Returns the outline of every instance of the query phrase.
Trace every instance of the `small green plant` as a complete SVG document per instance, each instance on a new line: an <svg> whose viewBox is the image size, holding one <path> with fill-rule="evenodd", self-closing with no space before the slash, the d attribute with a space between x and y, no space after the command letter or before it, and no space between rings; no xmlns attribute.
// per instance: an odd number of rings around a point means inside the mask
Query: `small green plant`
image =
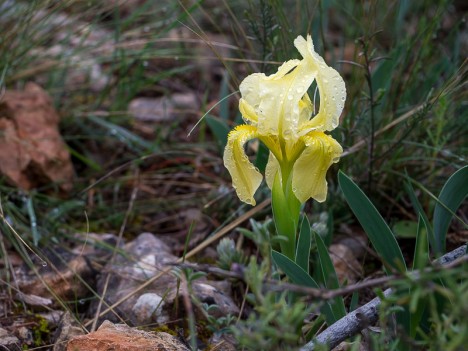
<svg viewBox="0 0 468 351"><path fill-rule="evenodd" d="M212 314L219 309L219 305L213 304L209 305L204 302L201 306L205 312L205 316L207 320L207 328L213 333L219 335L230 332L230 326L236 321L237 317L229 314L225 316L220 317L216 317Z"/></svg>
<svg viewBox="0 0 468 351"><path fill-rule="evenodd" d="M34 345L37 346L41 346L44 344L44 340L47 340L49 336L50 330L49 323L46 319L39 315L36 315L36 323L33 329L34 341Z"/></svg>
<svg viewBox="0 0 468 351"><path fill-rule="evenodd" d="M464 294L460 291L456 298L450 298L452 293L448 294L450 290L446 290L446 280L442 277L431 277L431 285L427 287L428 281L396 289L397 293L390 300L396 303L395 297L399 297L398 309L382 309L387 316L390 311L396 313L396 324L399 338L394 338L391 342L394 346L402 349L411 349L411 343L424 326L427 320L429 310L436 329L440 326L441 320L447 320L445 317L447 305L451 309L458 309L459 305L453 301ZM413 269L423 269L429 265L430 261L429 243L433 253L437 257L444 253L445 247L445 239L449 224L455 212L462 201L468 194L468 165L456 172L448 179L441 192L434 211L433 224L429 223L427 215L421 211L421 207L415 196L411 186L408 187L410 196L419 215L419 219L413 261ZM339 181L346 200L367 234L375 250L381 259L387 274L399 273L404 274L408 271L403 255L394 234L377 210L361 189L348 177L340 171ZM449 340L447 346L451 343L458 344L458 338ZM462 285L467 283L462 280Z"/></svg>
<svg viewBox="0 0 468 351"><path fill-rule="evenodd" d="M236 249L235 244L233 240L229 238L225 238L220 241L217 247L218 259L217 263L219 267L226 270L230 269L232 264L237 263L242 265L246 263L247 259L244 254L240 250Z"/></svg>
<svg viewBox="0 0 468 351"><path fill-rule="evenodd" d="M303 339L301 330L304 320L313 309L312 306L308 306L303 302L298 300L293 303L288 302L287 292L279 294L272 292L265 292L263 288L263 279L270 269L269 265L265 262L259 265L253 256L245 270L245 280L251 291L247 296L248 302L253 306L254 310L246 320L240 320L230 329L240 346L244 347L248 350L284 350L293 349L298 346Z"/></svg>

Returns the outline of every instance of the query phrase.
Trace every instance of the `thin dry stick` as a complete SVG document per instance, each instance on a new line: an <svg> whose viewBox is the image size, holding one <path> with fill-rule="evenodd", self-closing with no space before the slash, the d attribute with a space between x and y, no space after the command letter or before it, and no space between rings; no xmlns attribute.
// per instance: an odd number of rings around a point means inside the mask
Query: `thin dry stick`
<svg viewBox="0 0 468 351"><path fill-rule="evenodd" d="M206 240L190 251L185 255L185 260L195 255L210 245L214 242L222 238L226 234L230 231L234 229L243 222L251 217L255 214L263 209L270 204L271 200L267 199L255 207L250 210L240 217L229 224L214 235ZM126 295L120 299L111 306L100 313L96 318L102 316L117 307L131 297L137 293L141 291L156 281L161 277L171 271L172 267L168 267L153 277L148 280L137 288ZM179 258L175 263L183 263L183 258ZM85 326L89 326L93 321L90 321L85 324Z"/></svg>
<svg viewBox="0 0 468 351"><path fill-rule="evenodd" d="M432 102L427 102L423 103L409 111L385 126L374 133L374 138L380 135L386 131L392 128L416 114L423 110L427 105L433 103ZM358 151L367 144L367 139L363 139L355 144L351 147L346 150L341 156L344 157L354 153Z"/></svg>
<svg viewBox="0 0 468 351"><path fill-rule="evenodd" d="M263 284L264 288L269 291L276 291L280 292L287 291L306 295L308 299L317 300L330 300L336 297L348 295L361 290L368 288L382 287L387 286L389 282L408 277L414 280L420 279L423 274L428 274L445 269L456 267L468 261L468 255L453 262L442 266L438 265L434 267L428 267L424 269L409 272L408 275L398 274L384 276L348 285L342 288L332 290L323 288L313 288L271 279L264 279ZM213 266L204 264L182 263L183 264L174 263L173 265L182 268L188 268L193 270L200 271L216 275L245 281L244 271L241 266L236 270L227 271Z"/></svg>
<svg viewBox="0 0 468 351"><path fill-rule="evenodd" d="M124 220L121 226L118 237L110 262L113 263L125 230L127 223L129 217L135 201L138 191L138 187L134 187L133 191L132 191L128 207L125 215ZM100 316L100 312L102 307L107 290L111 275L111 272L109 272L106 277L104 285L103 291L99 300L98 306L96 310L95 317L92 321L91 331L96 330L96 325L98 320ZM113 311L116 315L118 314L114 311Z"/></svg>
<svg viewBox="0 0 468 351"><path fill-rule="evenodd" d="M300 349L300 351L313 351L318 344L327 345L331 350L343 341L359 333L368 326L377 322L378 318L378 308L381 302L380 298L376 297L368 303L353 311L329 327L315 338ZM436 264L445 265L456 260L466 254L467 249L467 245L464 245L446 254L435 261ZM390 288L384 291L384 296L388 296L392 293L392 289Z"/></svg>

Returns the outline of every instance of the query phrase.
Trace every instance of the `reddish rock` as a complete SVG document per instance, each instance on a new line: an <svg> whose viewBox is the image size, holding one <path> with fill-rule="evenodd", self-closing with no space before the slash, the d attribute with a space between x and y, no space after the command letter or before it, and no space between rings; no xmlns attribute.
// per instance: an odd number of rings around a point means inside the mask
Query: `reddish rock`
<svg viewBox="0 0 468 351"><path fill-rule="evenodd" d="M106 320L97 331L83 336L78 336L70 340L67 346L67 351L147 351L190 351L185 345L173 336L164 332L154 333L147 332L135 329L123 324L114 324Z"/></svg>
<svg viewBox="0 0 468 351"><path fill-rule="evenodd" d="M56 183L62 191L68 191L72 189L74 171L68 150L58 130L59 117L52 104L50 97L36 84L28 83L24 91L6 91L0 102L0 145L0 172L14 185L27 190L49 183Z"/></svg>

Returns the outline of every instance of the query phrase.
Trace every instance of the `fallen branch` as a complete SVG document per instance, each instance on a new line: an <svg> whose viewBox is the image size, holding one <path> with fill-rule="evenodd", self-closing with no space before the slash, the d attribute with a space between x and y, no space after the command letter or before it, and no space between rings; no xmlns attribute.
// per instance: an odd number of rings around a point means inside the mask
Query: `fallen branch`
<svg viewBox="0 0 468 351"><path fill-rule="evenodd" d="M399 279L411 278L414 282L422 278L424 274L429 274L453 268L468 261L468 255L454 262L446 262L446 264L439 262L435 265L419 270L410 271L406 274L398 274L388 275L348 285L342 288L332 290L324 288L314 288L285 282L280 280L270 279L264 279L262 282L264 290L271 291L283 292L285 291L298 293L304 296L305 301L311 300L316 301L317 299L324 300L331 300L338 296L345 296L364 289L380 287L382 288ZM167 264L177 267L190 269L216 275L222 277L235 279L245 281L244 267L239 265L232 265L230 272L208 264L199 264L186 262L182 263L175 262Z"/></svg>
<svg viewBox="0 0 468 351"><path fill-rule="evenodd" d="M343 341L357 334L367 327L377 322L378 318L378 307L381 302L380 298L374 298L373 300L348 314L329 327L310 342L303 346L299 351L313 351L318 344L326 344L331 350ZM467 250L467 245L464 245L442 256L433 263L437 264L444 265L454 261L464 255ZM390 288L384 291L384 296L388 296L392 293L392 289Z"/></svg>

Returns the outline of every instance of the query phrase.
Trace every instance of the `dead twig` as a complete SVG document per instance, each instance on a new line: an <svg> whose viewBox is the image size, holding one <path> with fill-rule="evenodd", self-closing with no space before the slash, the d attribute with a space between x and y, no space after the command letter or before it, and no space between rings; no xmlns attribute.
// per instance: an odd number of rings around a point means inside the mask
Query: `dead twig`
<svg viewBox="0 0 468 351"><path fill-rule="evenodd" d="M368 326L377 322L378 318L378 307L382 301L377 297L372 300L368 303L355 310L339 320L329 327L310 342L303 346L299 351L311 351L315 350L316 346L320 344L326 344L331 350L343 341L359 333ZM465 255L467 250L467 245L463 245L439 258L433 263L446 266L448 264ZM390 288L383 292L384 296L388 296L393 293L391 288Z"/></svg>
<svg viewBox="0 0 468 351"><path fill-rule="evenodd" d="M411 279L416 281L426 274L448 269L458 266L468 260L468 255L458 260L449 262L443 265L438 261L434 262L435 266L409 272L407 275L403 274L395 274L376 278L349 285L339 289L332 290L321 288L314 288L288 283L282 281L267 279L263 280L263 285L266 290L279 292L288 291L306 295L307 299L316 300L316 299L325 300L330 300L336 297L348 295L360 290L368 288L383 287L387 286L389 282L410 277ZM237 266L232 270L228 271L206 264L180 263L172 263L171 265L181 268L188 268L197 271L201 271L223 277L241 280L245 280L242 266Z"/></svg>

